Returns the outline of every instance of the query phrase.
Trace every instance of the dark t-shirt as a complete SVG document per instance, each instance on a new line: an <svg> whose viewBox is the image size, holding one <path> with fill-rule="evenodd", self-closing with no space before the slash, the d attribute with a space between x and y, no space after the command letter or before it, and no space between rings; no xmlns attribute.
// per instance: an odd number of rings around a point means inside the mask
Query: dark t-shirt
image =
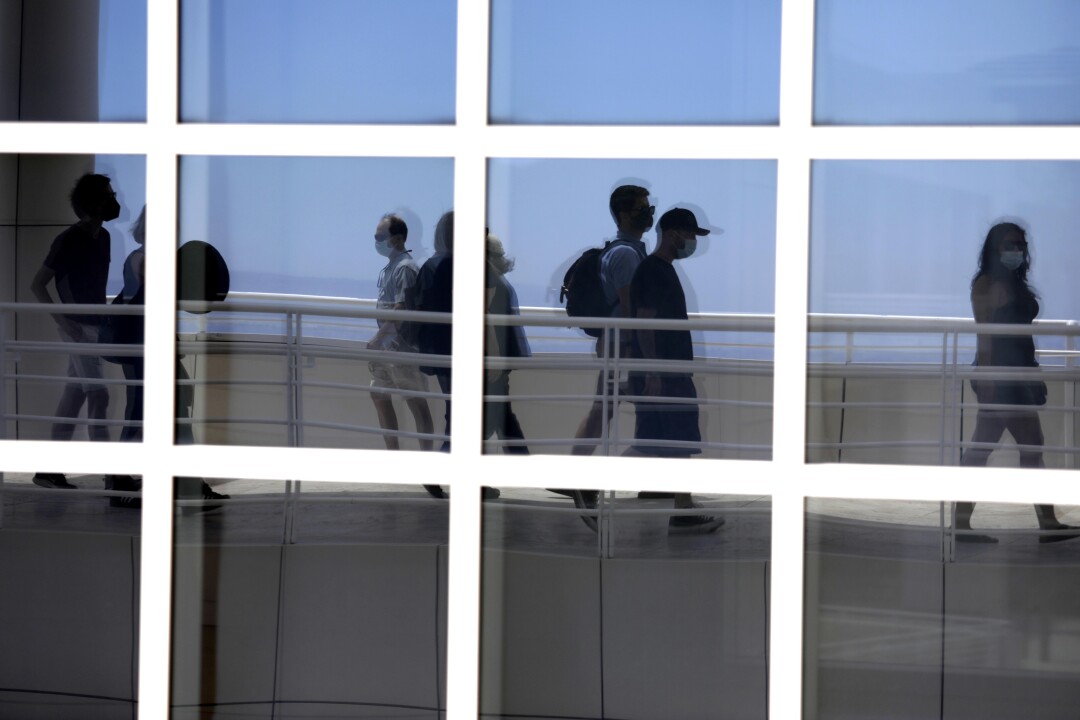
<svg viewBox="0 0 1080 720"><path fill-rule="evenodd" d="M110 262L111 240L109 232L102 227L96 238L91 236L81 224L74 224L56 237L43 264L55 273L54 282L61 303L90 304L104 304L106 300L106 287ZM75 320L90 323L100 323L100 316L71 316Z"/></svg>
<svg viewBox="0 0 1080 720"><path fill-rule="evenodd" d="M688 319L685 295L680 281L672 264L651 254L638 266L630 286L631 313L636 317L641 307L654 310L658 319L669 319L684 320ZM685 329L655 331L655 357L660 359L681 360L693 360L693 350L691 332ZM635 332L633 343L634 357L644 358Z"/></svg>
<svg viewBox="0 0 1080 720"><path fill-rule="evenodd" d="M439 254L427 260L420 270L417 281L415 300L415 310L431 312L453 313L453 257L448 254ZM419 323L417 344L419 352L431 354L450 355L452 344L452 325L448 323Z"/></svg>

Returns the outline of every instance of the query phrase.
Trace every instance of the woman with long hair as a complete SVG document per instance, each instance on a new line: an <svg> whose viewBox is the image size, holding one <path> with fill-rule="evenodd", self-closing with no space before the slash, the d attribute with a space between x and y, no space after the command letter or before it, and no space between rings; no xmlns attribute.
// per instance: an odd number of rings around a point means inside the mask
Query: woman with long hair
<svg viewBox="0 0 1080 720"><path fill-rule="evenodd" d="M1038 296L1028 280L1031 263L1027 234L1024 228L1014 222L1002 222L993 226L987 234L980 254L978 269L971 282L971 301L974 317L978 324L1030 325L1040 311ZM980 404L992 406L978 408L972 442L976 445L963 452L960 464L966 466L984 466L1006 430L1019 446L1020 467L1043 467L1042 449L1044 438L1037 408L1046 402L1046 384L1036 380L972 380L972 387ZM992 335L979 333L977 337L976 367L1038 367L1032 335ZM1057 520L1053 505L1035 505L1040 530L1074 529ZM955 528L970 531L974 503L956 503ZM957 540L969 542L998 542L994 537L972 534L959 534ZM1040 542L1047 543L1080 537L1076 534L1040 535Z"/></svg>

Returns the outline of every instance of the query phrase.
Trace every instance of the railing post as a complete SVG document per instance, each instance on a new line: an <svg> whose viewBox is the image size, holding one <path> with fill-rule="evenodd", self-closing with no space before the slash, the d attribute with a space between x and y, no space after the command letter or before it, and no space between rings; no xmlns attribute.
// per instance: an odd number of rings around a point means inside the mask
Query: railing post
<svg viewBox="0 0 1080 720"><path fill-rule="evenodd" d="M8 360L7 351L7 344L8 310L3 310L0 314L0 439L7 439L7 364Z"/></svg>
<svg viewBox="0 0 1080 720"><path fill-rule="evenodd" d="M951 427L947 417L950 410L950 405L948 399L948 392L949 388L948 377L948 340L949 334L946 330L942 335L941 368L940 436L939 451L939 464L945 466L946 432Z"/></svg>
<svg viewBox="0 0 1080 720"><path fill-rule="evenodd" d="M602 407L601 432L601 446L604 456L610 456L609 425L609 400L607 392L607 381L610 368L610 357L609 348L611 336L611 327L606 322L603 327L601 336L602 346L602 380L600 384L600 391Z"/></svg>
<svg viewBox="0 0 1080 720"><path fill-rule="evenodd" d="M1077 456L1076 450L1075 423L1075 393L1076 385L1075 381L1069 379L1064 382L1064 397L1063 440L1069 454L1069 460L1068 465L1075 469L1080 467L1080 460ZM1076 350L1076 336L1067 330L1066 335L1066 348L1068 352L1066 359L1066 370L1073 370L1076 366L1075 358L1073 354ZM1075 324L1070 322L1070 326Z"/></svg>
<svg viewBox="0 0 1080 720"><path fill-rule="evenodd" d="M295 399L294 403L296 444L299 448L304 446L304 418L303 401L304 387L303 368L304 364L303 355L303 312L298 312L296 316L296 328L295 337L296 351L295 356L296 360L295 367Z"/></svg>
<svg viewBox="0 0 1080 720"><path fill-rule="evenodd" d="M286 311L285 316L286 333L285 337L286 351L286 386L287 444L291 447L296 447L295 421L295 398L294 393L295 383L294 379L295 373L294 348L292 340L294 330L293 326L294 316L291 311Z"/></svg>
<svg viewBox="0 0 1080 720"><path fill-rule="evenodd" d="M621 447L618 443L620 431L619 404L619 399L621 376L620 368L621 350L621 328L613 327L613 351L612 380L612 411L611 415L613 422L613 431L616 442L616 448Z"/></svg>

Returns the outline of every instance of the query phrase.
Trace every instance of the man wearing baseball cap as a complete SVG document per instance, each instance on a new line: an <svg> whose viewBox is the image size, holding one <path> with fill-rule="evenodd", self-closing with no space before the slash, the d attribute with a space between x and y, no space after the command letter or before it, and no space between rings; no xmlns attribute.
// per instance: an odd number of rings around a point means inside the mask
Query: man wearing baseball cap
<svg viewBox="0 0 1080 720"><path fill-rule="evenodd" d="M699 237L708 235L710 230L699 227L694 213L685 208L675 208L665 212L658 222L659 240L655 251L640 263L632 279L629 292L633 317L643 319L688 320L685 293L672 263L694 255ZM641 399L636 404L635 443L626 454L686 458L700 453L699 411L696 403ZM663 361L690 362L694 360L691 334L687 328L667 330L639 329L634 332L632 351L635 358ZM634 395L662 398L695 399L697 395L692 373L684 370L676 372L653 370L635 372L631 378ZM707 533L715 531L724 523L723 518L700 515L679 515L670 517L669 533ZM689 493L675 494L674 504L677 509L696 508Z"/></svg>

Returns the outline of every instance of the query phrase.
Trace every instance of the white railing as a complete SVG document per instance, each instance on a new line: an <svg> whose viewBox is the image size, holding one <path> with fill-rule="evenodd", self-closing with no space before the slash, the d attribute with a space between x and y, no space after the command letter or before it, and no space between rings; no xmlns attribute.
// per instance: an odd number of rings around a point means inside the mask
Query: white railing
<svg viewBox="0 0 1080 720"><path fill-rule="evenodd" d="M1077 338L1080 324L1074 321L1038 321L1033 325L976 325L971 319L813 314L809 319L811 380L837 380L843 388L838 399L811 399L809 410L839 410L841 418L837 439L807 442L808 451L835 450L840 461L844 450L935 447L941 464L956 464L963 448L975 446L961 439L962 413L988 407L965 398L965 381L972 379L1039 379L1064 386L1063 403L1039 407L1041 413L1061 415L1063 441L1042 450L1067 454L1075 467L1078 462L1076 431ZM283 416L200 416L178 419L179 425L250 424L283 427L287 446L304 446L307 428L435 441L447 439L444 434L385 430L375 425L322 421L304 406L304 389L363 394L372 392L366 384L306 377L307 364L317 358L450 367L449 356L367 350L366 341L380 320L431 323L450 323L448 314L378 310L373 300L235 293L223 303L180 303L181 310L216 311L209 314L180 313L178 354L200 356L222 354L278 357L285 361L282 377L267 379L180 379L177 384L195 387L284 387L286 406ZM489 315L488 324L527 326L531 342L567 337L558 331L572 326L601 327L613 353L597 358L592 352L596 340L582 334L571 352L539 352L531 358L487 358L488 370L609 373L619 379L634 371L665 371L707 376L769 377L772 373L771 343L760 338L773 333L772 315L700 313L682 321L617 318L568 318L561 309L525 307L517 316ZM0 303L0 357L4 358L4 382L0 383L0 408L8 408L8 385L16 380L64 384L66 376L9 371L10 360L33 354L141 355L141 347L9 339L11 319L15 312L36 314L61 312L56 305ZM933 441L898 438L860 441L844 440L847 413L863 410L933 411L939 434ZM484 397L487 402L599 402L614 411L621 403L645 400L695 404L703 408L772 410L771 395L754 398L664 398L627 395L617 381L610 396L552 391ZM1040 350L1041 369L971 368L975 333L1062 338L1061 346ZM683 329L707 336L696 341L697 359L684 362L644 360L619 356L620 337L631 329ZM936 382L940 391L933 400L863 401L846 398L848 383L859 380ZM619 413L605 413L600 441L558 437L528 439L528 445L565 447L599 442L603 453L613 453L635 441L619 436ZM714 437L688 445L703 449L748 451L768 458L771 443L725 443ZM63 305L63 314L140 314L142 307ZM67 418L21 412L4 412L3 433L9 421L70 422ZM448 399L443 393L379 389L404 398ZM740 353L750 349L769 360L746 360ZM105 385L116 386L139 382L107 377ZM490 440L490 449L514 444L513 440ZM114 426L138 424L121 420L93 421ZM838 358L827 362L813 359L827 354ZM651 443L675 447L686 443Z"/></svg>

